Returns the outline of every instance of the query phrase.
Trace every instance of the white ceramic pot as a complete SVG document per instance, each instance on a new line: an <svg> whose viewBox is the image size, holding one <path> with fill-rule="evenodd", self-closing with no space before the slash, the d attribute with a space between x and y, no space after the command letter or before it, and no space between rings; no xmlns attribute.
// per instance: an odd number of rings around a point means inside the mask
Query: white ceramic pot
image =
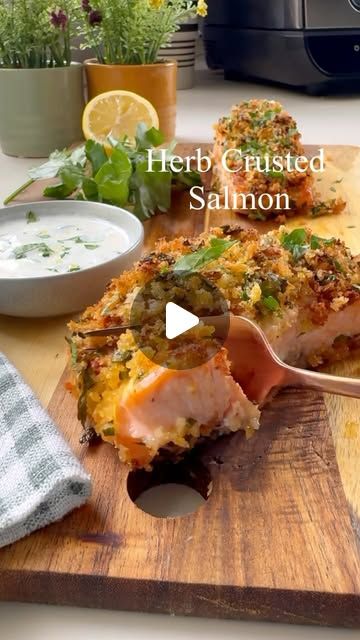
<svg viewBox="0 0 360 640"><path fill-rule="evenodd" d="M193 88L195 80L195 66L196 48L198 37L198 19L194 18L181 24L180 29L172 37L171 41L167 46L160 49L159 57L167 59L171 61L177 61L178 69L177 88L180 90Z"/></svg>

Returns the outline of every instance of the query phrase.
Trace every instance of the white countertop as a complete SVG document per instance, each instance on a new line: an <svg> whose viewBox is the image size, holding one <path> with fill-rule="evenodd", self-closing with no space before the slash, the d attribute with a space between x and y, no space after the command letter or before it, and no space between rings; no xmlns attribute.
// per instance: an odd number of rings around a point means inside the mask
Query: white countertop
<svg viewBox="0 0 360 640"><path fill-rule="evenodd" d="M170 635L173 640L195 637L199 640L216 640L219 636L225 640L259 640L306 640L309 636L315 640L359 640L359 631L299 627L274 624L206 620L190 618L181 618L133 613L111 612L60 607L0 603L0 638L4 640L23 640L61 640L65 638L80 640L111 640L121 638L136 640L168 640ZM218 117L227 113L234 103L254 97L267 97L280 100L298 122L305 143L321 144L351 144L360 145L360 129L359 125L360 97L353 96L311 97L281 89L246 83L224 82L220 74L201 71L198 75L196 88L178 93L178 124L177 139L183 141L209 141L212 136L211 127ZM0 154L0 202L26 180L28 169L42 161L10 158Z"/></svg>

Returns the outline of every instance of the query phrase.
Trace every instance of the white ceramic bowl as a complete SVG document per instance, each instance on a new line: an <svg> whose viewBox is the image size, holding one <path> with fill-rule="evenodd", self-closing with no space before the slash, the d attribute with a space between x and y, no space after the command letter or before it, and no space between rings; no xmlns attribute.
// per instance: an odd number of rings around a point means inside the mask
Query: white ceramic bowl
<svg viewBox="0 0 360 640"><path fill-rule="evenodd" d="M45 276L13 277L0 277L0 314L22 317L46 317L57 316L76 312L95 302L101 297L108 282L132 265L141 256L144 238L143 224L132 214L117 207L98 203L70 201L49 201L29 203L0 209L0 235L5 232L6 221L10 219L25 219L27 212L32 211L36 213L57 216L61 214L73 215L75 220L94 218L106 221L119 227L128 237L128 249L114 258L96 265L76 271Z"/></svg>

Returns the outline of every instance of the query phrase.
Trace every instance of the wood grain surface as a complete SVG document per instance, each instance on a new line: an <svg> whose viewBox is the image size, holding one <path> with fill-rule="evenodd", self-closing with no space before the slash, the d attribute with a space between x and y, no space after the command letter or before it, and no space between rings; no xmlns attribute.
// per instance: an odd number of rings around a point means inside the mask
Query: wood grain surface
<svg viewBox="0 0 360 640"><path fill-rule="evenodd" d="M88 505L41 531L0 551L0 599L45 602L220 617L258 619L355 627L360 625L360 554L356 528L360 511L360 452L359 401L329 397L303 390L285 390L263 413L260 434L248 441L240 434L206 445L183 465L158 469L153 474L129 473L118 461L115 450L104 444L88 449L78 445L80 427L75 418L74 400L64 391L65 350L63 338L66 319L32 321L1 317L0 322L0 346L30 383L93 478L94 493ZM345 214L310 220L292 219L288 226L310 224L318 235L342 237L354 252L360 252L360 149L349 147L327 148L327 169L318 186L324 195L334 185L349 201ZM158 519L144 513L132 502L144 488L168 480L189 484L209 499L196 513L178 518ZM146 227L147 249L158 237L197 233L206 227L227 222L236 216L228 212L190 213L188 195L175 197L172 214L155 217ZM359 357L331 369L335 374L360 375ZM24 198L39 199L39 184ZM188 145L179 150L186 155L192 151ZM316 148L307 148L310 156ZM262 230L269 225L257 225Z"/></svg>

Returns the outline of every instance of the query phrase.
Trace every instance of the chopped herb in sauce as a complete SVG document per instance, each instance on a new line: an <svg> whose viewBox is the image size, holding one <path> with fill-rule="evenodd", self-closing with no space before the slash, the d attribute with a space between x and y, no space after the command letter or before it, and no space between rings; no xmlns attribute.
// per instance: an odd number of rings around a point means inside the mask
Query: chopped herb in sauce
<svg viewBox="0 0 360 640"><path fill-rule="evenodd" d="M100 245L95 243L91 243L87 244L84 244L84 247L89 250L93 250L97 249Z"/></svg>
<svg viewBox="0 0 360 640"><path fill-rule="evenodd" d="M27 224L37 222L39 218L38 217L34 212L30 210L30 211L27 212L26 217Z"/></svg>
<svg viewBox="0 0 360 640"><path fill-rule="evenodd" d="M53 253L54 253L52 249L45 243L31 243L29 244L25 244L15 248L14 251L14 255L16 259L21 259L26 257L28 253L34 251L38 251L42 257L49 257Z"/></svg>

